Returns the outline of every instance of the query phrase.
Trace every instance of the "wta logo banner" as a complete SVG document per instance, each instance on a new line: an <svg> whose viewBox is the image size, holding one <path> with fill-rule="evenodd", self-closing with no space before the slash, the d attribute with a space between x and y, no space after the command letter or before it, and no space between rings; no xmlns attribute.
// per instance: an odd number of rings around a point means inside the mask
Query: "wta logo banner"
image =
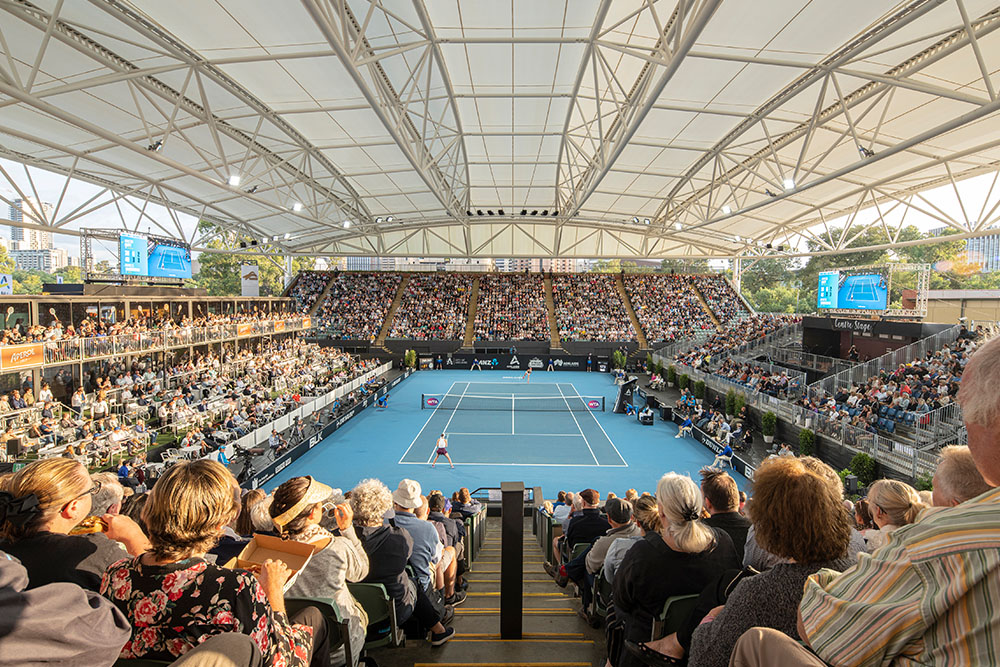
<svg viewBox="0 0 1000 667"><path fill-rule="evenodd" d="M592 409L596 409L600 408L600 402L596 400L590 400L587 404L588 408Z"/></svg>
<svg viewBox="0 0 1000 667"><path fill-rule="evenodd" d="M435 407L439 404L439 400L434 397L430 397L425 400L427 406L431 407Z"/></svg>

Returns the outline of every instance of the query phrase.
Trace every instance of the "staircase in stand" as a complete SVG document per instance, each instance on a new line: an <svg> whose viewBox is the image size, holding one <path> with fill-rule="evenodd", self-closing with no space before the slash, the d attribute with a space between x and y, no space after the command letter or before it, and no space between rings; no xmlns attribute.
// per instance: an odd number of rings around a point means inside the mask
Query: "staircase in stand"
<svg viewBox="0 0 1000 667"><path fill-rule="evenodd" d="M722 326L718 318L709 306L706 300L696 285L693 281L688 284L697 297L703 308L718 329L722 327Z"/></svg>
<svg viewBox="0 0 1000 667"><path fill-rule="evenodd" d="M408 273L403 275L392 303L386 314L385 318L375 343L375 347L383 347L386 338L390 330L394 315L400 303L410 279Z"/></svg>
<svg viewBox="0 0 1000 667"><path fill-rule="evenodd" d="M336 279L336 274L331 274L323 290L314 303L308 312L308 316L314 316L323 302L326 300L331 290L333 284Z"/></svg>
<svg viewBox="0 0 1000 667"><path fill-rule="evenodd" d="M550 347L555 350L561 350L562 348L558 325L555 310L552 280L551 276L545 276L543 279L546 307L550 329Z"/></svg>
<svg viewBox="0 0 1000 667"><path fill-rule="evenodd" d="M371 655L384 667L555 667L592 667L605 664L604 631L593 629L575 614L581 602L571 594L572 587L560 589L545 572L542 565L543 558L531 530L531 518L525 518L523 576L523 634L520 640L504 640L500 638L500 579L501 529L499 517L490 517L483 548L467 574L469 588L467 600L456 608L452 625L456 631L455 637L440 647L431 647L427 641L408 639L404 647L376 650Z"/></svg>
<svg viewBox="0 0 1000 667"><path fill-rule="evenodd" d="M468 306L468 313L462 351L472 351L474 345L475 333L475 323L478 305L478 298L480 278L475 276L470 292L470 296Z"/></svg>
<svg viewBox="0 0 1000 667"><path fill-rule="evenodd" d="M644 350L648 349L648 344L642 328L636 315L629 296L621 273L615 274L615 281L623 304L631 320L639 344L640 350Z"/></svg>

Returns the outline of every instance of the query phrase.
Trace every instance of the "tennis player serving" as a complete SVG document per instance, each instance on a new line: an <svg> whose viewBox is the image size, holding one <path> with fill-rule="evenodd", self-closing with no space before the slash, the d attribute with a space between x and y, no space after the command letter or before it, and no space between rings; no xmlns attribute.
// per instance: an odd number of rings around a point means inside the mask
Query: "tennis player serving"
<svg viewBox="0 0 1000 667"><path fill-rule="evenodd" d="M436 451L434 459L431 466L433 468L441 455L444 455L453 469L454 466L447 449L448 445L448 441L445 433L442 433L436 443Z"/></svg>

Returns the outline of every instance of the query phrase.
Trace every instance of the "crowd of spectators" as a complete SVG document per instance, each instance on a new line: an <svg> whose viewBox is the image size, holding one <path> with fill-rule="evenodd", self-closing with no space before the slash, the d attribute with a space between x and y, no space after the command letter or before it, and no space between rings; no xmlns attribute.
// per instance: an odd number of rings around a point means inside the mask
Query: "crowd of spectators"
<svg viewBox="0 0 1000 667"><path fill-rule="evenodd" d="M830 423L848 425L873 433L881 431L895 432L897 422L910 426L922 425L926 414L954 403L959 389L964 368L981 342L979 334L969 333L937 350L926 354L924 358L900 365L895 370L871 377L867 381L837 388L832 394L820 389L798 399L797 404L816 413Z"/></svg>
<svg viewBox="0 0 1000 667"><path fill-rule="evenodd" d="M802 388L801 383L798 377L789 377L787 370L769 370L758 364L748 361L740 361L733 358L727 358L718 367L713 370L714 374L728 381L733 382L752 390L761 392L779 398L788 398L800 395Z"/></svg>
<svg viewBox="0 0 1000 667"><path fill-rule="evenodd" d="M604 273L587 274L566 274L553 276L552 285L556 318L561 340L609 341L635 340L636 335L615 283L615 276Z"/></svg>
<svg viewBox="0 0 1000 667"><path fill-rule="evenodd" d="M693 276L670 274L625 274L623 279L634 311L650 345L667 342L686 336L697 330L715 330L715 326L692 288Z"/></svg>
<svg viewBox="0 0 1000 667"><path fill-rule="evenodd" d="M750 316L727 324L719 331L703 342L675 354L674 362L706 371L712 367L713 359L717 360L729 352L747 343L763 337L784 327L798 322L800 318L792 315L768 315Z"/></svg>
<svg viewBox="0 0 1000 667"><path fill-rule="evenodd" d="M551 333L549 327L543 280L540 274L494 273L480 276L474 331L476 340L549 340Z"/></svg>
<svg viewBox="0 0 1000 667"><path fill-rule="evenodd" d="M439 647L453 637L454 608L466 600L468 558L464 551L465 519L483 510L464 487L448 497L436 490L425 494L419 483L404 478L393 492L377 479L365 479L346 494L311 477L293 477L268 494L260 490L241 490L229 470L213 460L184 461L170 468L148 491L135 492L106 473L91 475L76 461L56 458L36 462L0 478L0 585L0 612L8 622L0 639L0 652L7 664L30 664L39 654L60 664L111 665L118 657L173 661L173 665L215 665L206 654L223 652L232 666L360 664L367 633L386 633L351 592L351 583L382 584L395 607L397 624L409 635ZM268 560L248 570L237 566L234 559L257 535L273 536L314 547L310 561L294 575L282 561ZM331 649L331 631L321 611L307 601L318 597L333 601L347 625L351 650ZM305 599L293 607L286 600Z"/></svg>
<svg viewBox="0 0 1000 667"><path fill-rule="evenodd" d="M560 494L542 510L563 524L563 536L555 539L553 561L545 566L561 587L575 581L582 594L580 616L595 627L603 621L591 611L590 590L602 597L592 609L603 608L608 662L619 667L686 663L699 666L893 664L904 658L920 664L993 664L999 658L991 636L1000 615L994 602L1000 569L994 566L1000 538L997 505L1000 501L1000 428L997 395L982 390L1000 377L1000 341L977 361L974 388L963 388L962 400L970 429L970 447L952 446L943 450L930 493L922 495L903 481L884 479L873 482L856 503L845 499L843 482L835 470L818 459L785 451L764 461L755 472L746 498L731 475L715 468L702 468L700 485L683 475L668 473L660 479L653 494L629 490L622 499L610 493L603 507L596 489ZM667 619L671 630L663 636L653 634L669 597L693 596L691 606ZM957 582L953 571L966 573Z"/></svg>
<svg viewBox="0 0 1000 667"><path fill-rule="evenodd" d="M295 300L297 312L305 314L311 310L331 279L336 274L326 271L309 271L300 272L294 286L288 295Z"/></svg>
<svg viewBox="0 0 1000 667"><path fill-rule="evenodd" d="M352 339L374 341L380 330L398 289L401 277L394 273L342 273L337 274L332 280L332 284L325 300L316 312L318 329L337 339Z"/></svg>
<svg viewBox="0 0 1000 667"><path fill-rule="evenodd" d="M714 275L693 275L694 282L705 301L723 326L733 321L745 318L750 314L741 299L723 276Z"/></svg>
<svg viewBox="0 0 1000 667"><path fill-rule="evenodd" d="M472 280L469 275L457 273L440 273L436 274L415 274L410 278L392 322L389 338L425 340L464 340Z"/></svg>

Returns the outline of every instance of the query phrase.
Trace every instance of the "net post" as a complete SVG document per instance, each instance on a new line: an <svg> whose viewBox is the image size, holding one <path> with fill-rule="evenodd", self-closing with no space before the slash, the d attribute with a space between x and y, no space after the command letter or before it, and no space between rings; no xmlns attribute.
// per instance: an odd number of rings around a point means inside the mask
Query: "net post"
<svg viewBox="0 0 1000 667"><path fill-rule="evenodd" d="M420 408L421 410L425 409L425 394L421 393L421 401Z"/></svg>

